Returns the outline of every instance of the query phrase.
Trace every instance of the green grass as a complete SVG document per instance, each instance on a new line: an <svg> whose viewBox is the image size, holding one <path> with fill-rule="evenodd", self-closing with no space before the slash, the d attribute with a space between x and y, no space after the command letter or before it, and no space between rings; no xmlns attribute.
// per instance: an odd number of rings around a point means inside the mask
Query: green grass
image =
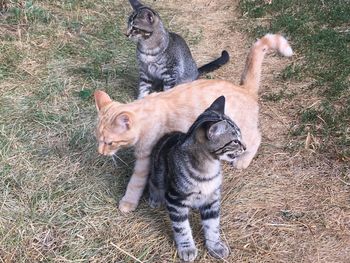
<svg viewBox="0 0 350 263"><path fill-rule="evenodd" d="M117 208L117 204L124 193L132 171L134 159L131 150L121 152L115 161L97 153L94 131L97 116L92 94L97 89L104 89L115 99L121 101L133 101L137 78L137 68L135 58L135 46L123 35L128 14L131 10L127 1L103 0L43 0L39 1L7 0L7 10L0 10L0 208L0 262L136 262L111 243L116 245L144 262L178 262L171 234L170 223L165 210L150 210L144 198L135 212L124 216ZM339 238L346 228L346 220L348 201L344 184L335 177L331 184L324 170L318 178L313 166L311 176L307 167L304 177L291 181L289 174L284 176L286 170L293 170L292 166L283 166L281 172L274 168L275 176L271 176L271 162L278 164L278 155L274 155L274 160L263 162L272 154L264 152L264 145L260 155L246 172L228 171L224 185L222 226L224 233L232 248L232 262L270 262L272 254L277 261L287 261L285 250L301 258L290 262L300 262L320 249L314 246L321 239L327 239L326 250L346 256L345 238ZM280 208L287 211L302 209L323 216L333 216L331 209L339 208L339 212L329 219L325 228L317 228L318 221L303 221L302 225L311 225L314 233L285 231L275 232L266 226L272 222L283 222L290 226L294 221L280 221ZM205 30L210 30L211 21L204 25L196 25L190 16L187 23L181 24L171 23L172 29L185 37L192 47L206 36L200 28L205 25ZM302 81L305 76L314 76L310 68L305 70L306 61L301 63L297 60L280 74L280 81ZM336 102L344 97L344 83L340 77L336 90L330 86L334 100L324 101L318 105L327 115L322 117L330 126ZM183 10L184 17L188 11L173 6L178 3L147 1L154 4L168 23ZM215 262L204 248L198 215L193 219L195 239L200 250L201 262ZM274 103L292 101L298 95L282 86L282 90L268 95L263 98ZM300 110L299 118L306 127L319 120L319 107ZM320 92L323 79L316 79L304 92ZM349 180L345 168L341 172L341 179L348 184ZM296 170L295 177L299 176L306 166L303 162ZM336 245L329 244L327 240L334 237L340 240ZM299 207L305 201L318 206ZM265 245L276 248L270 251L260 249ZM299 126L301 134L305 134L304 126ZM300 43L296 50L300 53L303 47ZM294 191L295 195L290 195L284 190ZM279 181L282 188L276 190ZM329 60L327 65L338 61ZM304 193L299 189L308 187ZM292 237L286 240L286 233ZM333 133L329 137L340 136ZM264 207L264 203L273 205ZM298 228L301 222L295 222Z"/></svg>
<svg viewBox="0 0 350 263"><path fill-rule="evenodd" d="M51 22L49 21L53 18L50 12L32 1L24 1L26 2L18 1L9 1L13 3L12 4L8 11L9 15L6 20L9 24L13 24L15 25L21 23L41 22L46 23Z"/></svg>
<svg viewBox="0 0 350 263"><path fill-rule="evenodd" d="M96 111L92 96L95 89L106 89L113 98L126 101L133 99L133 91L137 81L137 74L135 58L135 47L123 34L126 18L129 10L119 2L105 0L99 4L94 1L7 1L8 9L4 11L0 21L2 25L0 39L0 185L2 192L0 199L1 206L0 225L0 259L4 262L24 262L84 260L92 258L98 261L122 261L125 257L108 244L119 234L109 232L109 225L116 224L112 215L116 210L117 195L124 191L133 161L129 151L120 157L129 164L130 168L118 160L114 161L97 155L94 133ZM95 235L91 233L97 229L96 224L101 231Z"/></svg>
<svg viewBox="0 0 350 263"><path fill-rule="evenodd" d="M243 15L252 18L268 18L268 23L257 23L249 30L254 37L259 37L268 32L281 32L289 38L297 55L302 57L284 70L281 74L282 81L302 81L306 79L312 79L311 83L303 92L305 96L312 98L318 97L320 101L315 107L299 109L299 123L298 132L292 134L305 135L310 132L321 139L322 143L319 151L328 154L336 159L349 160L350 156L350 140L349 136L350 108L350 35L349 27L350 21L350 2L334 0L325 1L317 0L296 1L280 0L273 0L270 5L261 0L241 0L240 5Z"/></svg>
<svg viewBox="0 0 350 263"><path fill-rule="evenodd" d="M280 90L279 92L271 93L262 95L262 98L268 101L277 102L282 101L280 100L286 99L293 100L295 93L289 93L284 90Z"/></svg>
<svg viewBox="0 0 350 263"><path fill-rule="evenodd" d="M141 204L138 211L128 216L121 215L116 206L123 193L132 171L134 159L131 150L121 152L115 160L101 156L97 152L94 134L97 115L92 93L97 89L104 89L115 99L122 102L134 100L138 75L134 44L125 37L126 20L131 10L127 1L58 0L28 1L7 0L7 10L0 10L0 113L0 186L2 193L0 197L1 208L0 221L0 262L88 262L134 262L131 258L110 244L116 244L141 259L149 262L160 254L153 244L144 244L142 239L135 238L142 232L155 241L159 218L152 214L143 217L145 204ZM164 244L172 242L162 231L160 236ZM174 248L167 244L164 255Z"/></svg>

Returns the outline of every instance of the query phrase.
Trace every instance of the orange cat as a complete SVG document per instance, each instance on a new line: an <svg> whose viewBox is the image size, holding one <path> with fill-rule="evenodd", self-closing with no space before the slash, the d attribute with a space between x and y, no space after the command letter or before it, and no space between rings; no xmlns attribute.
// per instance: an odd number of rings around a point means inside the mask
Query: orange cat
<svg viewBox="0 0 350 263"><path fill-rule="evenodd" d="M164 92L154 93L142 99L126 104L113 101L104 91L95 91L95 99L99 117L96 135L99 143L98 150L101 155L113 155L122 147L135 146L136 163L133 174L128 185L126 192L119 204L119 208L123 213L135 210L146 185L149 172L151 150L160 137L169 132L174 131L186 132L197 117L219 96L224 95L226 99L226 114L234 120L241 130L243 141L247 148L246 152L235 161L234 166L239 169L246 168L254 157L260 144L261 136L258 127L258 93L262 62L265 54L269 49L276 50L284 56L291 56L293 52L286 39L279 35L267 34L253 45L247 59L245 69L241 78L241 86L236 86L229 82L221 80L200 80L180 85L173 89Z"/></svg>

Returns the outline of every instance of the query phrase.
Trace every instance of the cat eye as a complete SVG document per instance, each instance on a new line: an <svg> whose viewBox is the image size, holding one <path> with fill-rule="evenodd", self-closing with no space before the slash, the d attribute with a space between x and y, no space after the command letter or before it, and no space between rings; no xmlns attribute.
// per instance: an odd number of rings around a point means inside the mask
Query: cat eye
<svg viewBox="0 0 350 263"><path fill-rule="evenodd" d="M110 146L121 145L127 143L127 141L125 140L121 140L119 141L113 141L106 143L108 142L104 142L104 144Z"/></svg>

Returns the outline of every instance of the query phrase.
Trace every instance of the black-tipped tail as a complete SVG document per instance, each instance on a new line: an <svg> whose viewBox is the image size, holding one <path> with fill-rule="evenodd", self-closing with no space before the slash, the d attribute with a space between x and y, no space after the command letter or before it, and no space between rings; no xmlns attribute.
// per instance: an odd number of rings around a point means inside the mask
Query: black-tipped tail
<svg viewBox="0 0 350 263"><path fill-rule="evenodd" d="M221 57L220 57L213 61L200 67L198 70L199 74L200 75L211 72L219 68L228 62L230 58L229 55L229 53L225 50L223 51L222 52Z"/></svg>

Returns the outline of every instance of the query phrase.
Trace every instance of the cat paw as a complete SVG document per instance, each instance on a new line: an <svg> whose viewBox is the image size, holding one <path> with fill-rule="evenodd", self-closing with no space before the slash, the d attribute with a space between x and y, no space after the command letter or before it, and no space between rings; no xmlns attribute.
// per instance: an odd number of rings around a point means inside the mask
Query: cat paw
<svg viewBox="0 0 350 263"><path fill-rule="evenodd" d="M230 254L228 246L223 242L221 241L218 242L212 243L211 244L207 244L208 251L210 255L216 258L225 258Z"/></svg>
<svg viewBox="0 0 350 263"><path fill-rule="evenodd" d="M151 208L160 208L162 206L162 202L161 201L150 197L148 201Z"/></svg>
<svg viewBox="0 0 350 263"><path fill-rule="evenodd" d="M141 99L145 97L151 93L148 91L143 91L145 92L140 92L137 98L137 99Z"/></svg>
<svg viewBox="0 0 350 263"><path fill-rule="evenodd" d="M187 262L194 261L197 256L198 252L198 251L196 247L192 247L190 248L182 248L178 249L178 252L180 259Z"/></svg>
<svg viewBox="0 0 350 263"><path fill-rule="evenodd" d="M132 212L133 211L137 208L137 204L122 200L119 203L119 210L124 213Z"/></svg>

